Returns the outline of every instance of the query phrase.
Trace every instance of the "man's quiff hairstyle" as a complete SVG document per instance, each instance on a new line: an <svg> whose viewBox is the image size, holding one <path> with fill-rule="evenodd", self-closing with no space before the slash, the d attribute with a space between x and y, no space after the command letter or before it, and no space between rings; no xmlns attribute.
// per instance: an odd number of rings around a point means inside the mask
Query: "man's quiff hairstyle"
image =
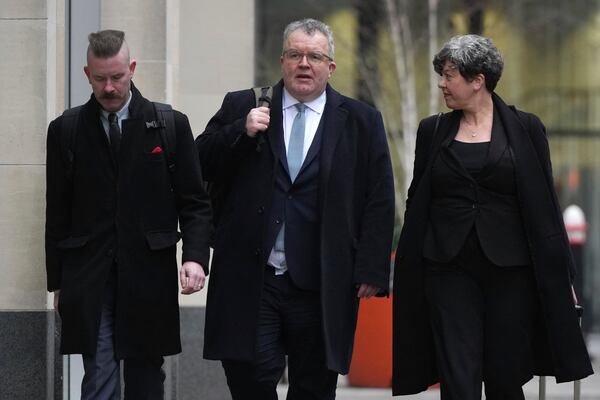
<svg viewBox="0 0 600 400"><path fill-rule="evenodd" d="M315 32L319 32L327 38L329 49L328 55L332 60L334 57L334 43L333 34L329 26L322 22L311 18L294 21L288 24L285 29L283 35L283 47L284 51L289 37L294 31L300 30L310 36L314 36Z"/></svg>
<svg viewBox="0 0 600 400"><path fill-rule="evenodd" d="M125 32L118 30L104 30L91 33L88 36L89 45L88 46L88 58L91 53L96 57L101 58L109 58L118 54L125 42Z"/></svg>

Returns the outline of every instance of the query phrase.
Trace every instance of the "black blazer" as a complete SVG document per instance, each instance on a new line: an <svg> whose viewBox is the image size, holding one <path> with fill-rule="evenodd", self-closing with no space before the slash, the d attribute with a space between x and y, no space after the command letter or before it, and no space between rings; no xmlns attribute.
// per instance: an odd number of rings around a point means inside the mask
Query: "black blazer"
<svg viewBox="0 0 600 400"><path fill-rule="evenodd" d="M431 178L432 188L430 219L423 250L425 257L437 262L447 263L456 256L464 244L468 234L474 228L484 253L495 264L501 266L513 266L530 264L530 260L526 238L517 197L513 157L501 121L495 111L490 147L483 167L476 180L467 171L455 152L450 146L458 130L461 113L452 113L448 132L439 132L445 136L438 155L432 164Z"/></svg>
<svg viewBox="0 0 600 400"><path fill-rule="evenodd" d="M494 106L502 122L513 156L519 207L531 256L540 307L536 325L536 357L534 371L535 375L552 375L560 382L583 378L593 372L572 299L570 275L574 269L566 233L553 183L549 149L545 128L537 116L508 107L498 95L492 94ZM431 164L441 150L443 136L432 145L435 116L421 120L417 134L414 174L408 193L407 206L394 268L393 327L393 391L394 395L418 393L438 381L434 347L424 290L424 269L423 246L429 219L432 191ZM457 111L442 115L438 132L449 132L451 124L456 118Z"/></svg>

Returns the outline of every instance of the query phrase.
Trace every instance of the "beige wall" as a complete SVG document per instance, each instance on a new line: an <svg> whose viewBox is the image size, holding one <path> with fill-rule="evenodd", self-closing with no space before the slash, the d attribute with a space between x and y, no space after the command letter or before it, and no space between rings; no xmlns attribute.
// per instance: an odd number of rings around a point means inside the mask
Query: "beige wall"
<svg viewBox="0 0 600 400"><path fill-rule="evenodd" d="M0 118L3 128L0 138L0 274L0 310L33 310L46 308L47 298L45 287L44 256L43 246L45 175L45 139L47 122L57 102L62 100L62 92L56 91L56 82L63 83L57 70L63 66L56 61L64 49L56 43L56 37L64 32L64 8L59 0L24 0L18 1L0 0L0 36L5 39L0 42L2 89L0 93Z"/></svg>
<svg viewBox="0 0 600 400"><path fill-rule="evenodd" d="M225 93L229 91L252 87L254 83L254 0L234 0L210 3L194 0L177 0L180 6L179 23L179 52L178 65L179 75L176 91L175 105L188 115L195 135L201 133L209 119L218 109Z"/></svg>
<svg viewBox="0 0 600 400"><path fill-rule="evenodd" d="M172 101L174 106L187 114L195 136L202 132L210 117L217 111L226 92L252 87L254 83L254 1L244 0L232 0L224 2L211 2L209 7L205 2L194 0L169 0L168 12L177 13L168 17L174 29L168 31L170 55L170 69L174 72ZM206 289L192 296L181 296L181 305L205 305Z"/></svg>

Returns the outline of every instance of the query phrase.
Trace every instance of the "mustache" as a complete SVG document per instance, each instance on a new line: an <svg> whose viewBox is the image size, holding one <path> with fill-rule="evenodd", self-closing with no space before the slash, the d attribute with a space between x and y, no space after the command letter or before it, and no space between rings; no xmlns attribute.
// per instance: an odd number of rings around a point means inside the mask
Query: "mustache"
<svg viewBox="0 0 600 400"><path fill-rule="evenodd" d="M122 97L117 93L104 93L101 97L101 99L110 100L116 99L120 99Z"/></svg>

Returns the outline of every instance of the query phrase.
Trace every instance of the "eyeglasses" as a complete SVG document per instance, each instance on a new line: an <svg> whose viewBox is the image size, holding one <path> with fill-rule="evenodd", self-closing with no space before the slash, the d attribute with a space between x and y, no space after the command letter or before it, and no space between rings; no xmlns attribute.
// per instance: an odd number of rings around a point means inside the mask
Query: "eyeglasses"
<svg viewBox="0 0 600 400"><path fill-rule="evenodd" d="M313 65L317 65L327 61L333 61L333 59L327 55L319 52L312 52L304 53L294 49L284 50L283 55L286 60L296 63L299 63L306 56L308 63Z"/></svg>

